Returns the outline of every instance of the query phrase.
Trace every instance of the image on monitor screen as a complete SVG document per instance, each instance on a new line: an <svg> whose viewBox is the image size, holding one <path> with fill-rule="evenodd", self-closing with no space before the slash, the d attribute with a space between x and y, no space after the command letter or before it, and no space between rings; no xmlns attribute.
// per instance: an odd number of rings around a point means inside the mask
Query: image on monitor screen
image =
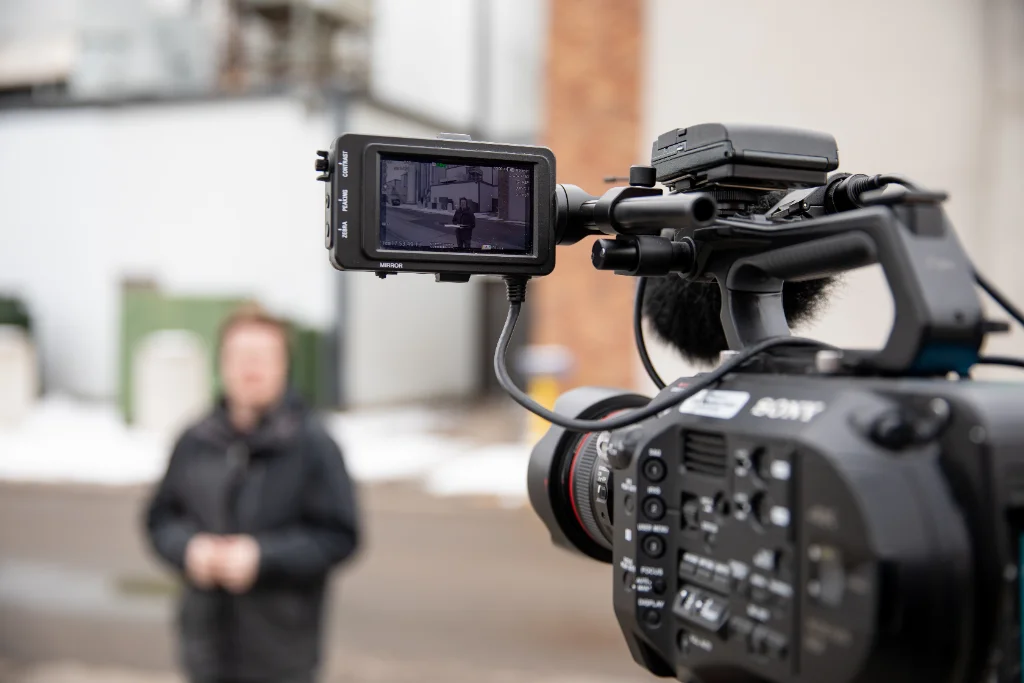
<svg viewBox="0 0 1024 683"><path fill-rule="evenodd" d="M501 161L488 165L453 159L445 160L382 154L380 158L380 248L386 250L531 255L533 248L532 182L533 170L532 165L516 165Z"/></svg>

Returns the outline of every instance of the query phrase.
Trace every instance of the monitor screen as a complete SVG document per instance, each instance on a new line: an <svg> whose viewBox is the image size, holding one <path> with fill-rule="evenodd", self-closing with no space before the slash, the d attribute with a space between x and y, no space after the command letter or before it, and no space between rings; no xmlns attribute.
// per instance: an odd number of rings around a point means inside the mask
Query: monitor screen
<svg viewBox="0 0 1024 683"><path fill-rule="evenodd" d="M443 159L380 154L380 202L379 245L382 250L493 254L528 255L533 253L533 166L502 161L478 162L455 158Z"/></svg>

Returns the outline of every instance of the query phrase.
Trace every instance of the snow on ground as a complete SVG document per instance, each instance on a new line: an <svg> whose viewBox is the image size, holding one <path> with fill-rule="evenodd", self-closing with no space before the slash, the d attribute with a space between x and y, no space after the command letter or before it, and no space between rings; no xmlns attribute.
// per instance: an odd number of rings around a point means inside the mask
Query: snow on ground
<svg viewBox="0 0 1024 683"><path fill-rule="evenodd" d="M0 428L0 479L28 481L55 481L112 484L128 484L152 481L157 478L165 466L171 444L169 440L156 434L125 428L115 405L82 403L60 397L40 401L25 421L18 426Z"/></svg>
<svg viewBox="0 0 1024 683"><path fill-rule="evenodd" d="M426 490L436 495L495 495L518 502L526 498L526 464L531 447L525 443L478 446L466 440L437 435L435 431L447 418L432 410L404 408L328 415L324 423L343 449L347 467L355 479L364 482L393 481L420 481ZM125 485L154 482L163 472L174 440L162 435L125 426L114 404L84 403L61 397L50 397L38 403L27 420L15 427L0 427L0 480Z"/></svg>
<svg viewBox="0 0 1024 683"><path fill-rule="evenodd" d="M500 444L479 448L440 463L426 474L423 481L424 487L430 493L441 496L454 495L491 494L514 500L526 498L526 473L531 447L527 443L517 444Z"/></svg>
<svg viewBox="0 0 1024 683"><path fill-rule="evenodd" d="M360 413L332 414L325 420L328 430L343 449L347 467L355 478L362 481L398 480L420 478L440 463L470 449L468 444L456 439L438 436L430 432L441 417L424 409L405 409Z"/></svg>

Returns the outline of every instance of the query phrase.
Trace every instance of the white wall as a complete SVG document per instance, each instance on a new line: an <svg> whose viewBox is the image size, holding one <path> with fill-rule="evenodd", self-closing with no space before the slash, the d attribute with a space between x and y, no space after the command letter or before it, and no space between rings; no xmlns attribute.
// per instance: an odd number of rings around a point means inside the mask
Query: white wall
<svg viewBox="0 0 1024 683"><path fill-rule="evenodd" d="M1024 301L1024 279L1017 264L1024 242L1015 192L1024 169L1024 112L1020 70L1024 33L1018 29L1024 9L1010 0L980 3L969 0L865 0L855 5L804 0L765 3L757 0L647 0L645 23L645 84L642 159L649 159L651 141L669 129L709 121L741 121L804 127L829 132L837 138L842 170L853 172L899 172L952 195L945 208L976 262L1019 301ZM885 341L892 315L891 300L877 268L847 275L847 283L818 323L799 332L847 347L877 347ZM993 104L989 79L994 68L990 11L1003 4L1000 64L1004 65L1004 90L1015 93ZM664 375L678 376L692 371L656 344L652 354ZM999 342L1024 351L1024 334ZM999 162L991 165L985 155L995 152Z"/></svg>
<svg viewBox="0 0 1024 683"><path fill-rule="evenodd" d="M331 271L322 246L322 186L312 180L311 158L329 137L323 118L309 118L298 102L275 100L93 109L11 111L0 114L0 223L4 246L0 253L0 286L24 294L39 325L47 383L52 387L82 395L109 397L116 392L120 278L130 275L153 277L168 291L180 293L256 295L267 304L313 325L327 325L332 319Z"/></svg>
<svg viewBox="0 0 1024 683"><path fill-rule="evenodd" d="M345 394L355 406L468 394L474 390L478 377L479 326L478 317L480 291L476 279L467 284L439 284L429 275L400 274L382 280L369 273L344 273L346 324L351 332L347 335L344 359ZM402 118L384 114L364 104L356 104L349 113L345 128L349 132L416 137L433 137L438 132Z"/></svg>
<svg viewBox="0 0 1024 683"><path fill-rule="evenodd" d="M0 289L25 295L37 322L48 387L91 397L112 397L116 389L121 279L125 276L154 277L166 291L182 294L255 296L273 309L324 329L334 322L338 273L331 268L323 244L323 185L314 181L314 151L325 148L334 134L324 114L312 114L296 99L271 99L98 109L0 111ZM465 348L472 348L474 290L426 283L410 276L384 283L369 275L351 274L348 332L349 388L356 403L394 398L457 393L472 385L474 378L464 366ZM424 136L428 132L408 122L358 104L348 118L350 130Z"/></svg>
<svg viewBox="0 0 1024 683"><path fill-rule="evenodd" d="M477 69L480 62L478 32L478 12L486 6L490 7L489 72L487 91L489 117L486 131L495 139L530 139L537 133L542 116L543 70L547 0L375 0L372 33L371 79L374 93L383 100L422 112L464 130L476 124L481 98L477 81Z"/></svg>

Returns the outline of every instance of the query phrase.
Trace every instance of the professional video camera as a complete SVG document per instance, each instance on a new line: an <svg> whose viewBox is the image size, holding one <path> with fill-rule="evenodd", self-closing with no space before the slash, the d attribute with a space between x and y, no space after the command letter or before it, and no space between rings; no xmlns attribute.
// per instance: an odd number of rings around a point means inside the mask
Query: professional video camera
<svg viewBox="0 0 1024 683"><path fill-rule="evenodd" d="M972 268L941 208L944 195L924 190L898 175L826 175L839 166L832 136L782 128L706 124L667 132L654 145L651 165L632 168L629 186L611 189L599 198L554 181L554 158L546 149L451 140L430 141L341 136L317 163L328 185L327 243L335 267L378 272L434 272L442 280L464 280L476 272L506 275L511 309L495 355L495 373L514 400L554 425L533 450L528 475L530 500L557 544L613 565L613 607L634 659L656 675L709 683L747 681L979 683L1021 681L1024 492L1024 384L975 382L969 372L980 363L1024 365L1021 360L979 354L986 336L1007 326L984 318L975 283L1023 325L1023 316ZM643 364L662 391L654 398L599 387L574 389L547 411L512 384L504 356L526 293L526 278L551 272L555 246L603 233L591 252L596 268L640 277L633 323ZM883 349L858 353L791 336L788 322L800 317L838 272L880 263L892 293L896 319ZM646 302L659 334L704 357L720 336L729 349L715 370L664 385L647 356L640 325L648 278L657 292ZM694 317L720 305L720 324ZM698 336L677 333L680 325L705 331Z"/></svg>

